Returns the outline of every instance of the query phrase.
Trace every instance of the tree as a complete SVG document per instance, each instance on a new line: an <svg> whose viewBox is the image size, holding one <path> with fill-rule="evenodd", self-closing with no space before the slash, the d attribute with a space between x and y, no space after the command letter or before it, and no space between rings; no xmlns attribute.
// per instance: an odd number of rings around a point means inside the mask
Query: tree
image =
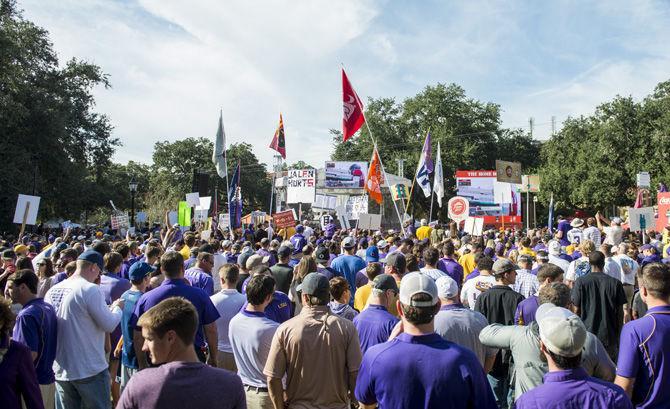
<svg viewBox="0 0 670 409"><path fill-rule="evenodd" d="M82 211L103 204L105 198L89 194L101 180L111 165L111 158L120 141L110 136L112 128L107 117L93 112L95 104L91 91L97 85L109 87L107 76L95 65L73 59L60 68L46 31L23 18L12 0L0 0L0 116L0 149L5 153L3 171L0 175L0 184L4 187L0 193L0 228L10 228L17 193L34 193L41 196L40 217L42 221L53 216L77 218Z"/></svg>

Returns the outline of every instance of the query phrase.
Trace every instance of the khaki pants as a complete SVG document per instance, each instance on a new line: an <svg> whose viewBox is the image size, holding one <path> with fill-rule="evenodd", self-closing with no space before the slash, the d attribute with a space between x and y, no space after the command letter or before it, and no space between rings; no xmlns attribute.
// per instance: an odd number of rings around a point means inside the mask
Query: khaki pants
<svg viewBox="0 0 670 409"><path fill-rule="evenodd" d="M623 285L623 288L626 296L627 302L629 308L632 308L632 303L634 295L634 286L632 285Z"/></svg>
<svg viewBox="0 0 670 409"><path fill-rule="evenodd" d="M226 352L222 351L218 351L217 364L218 367L232 371L237 373L237 369L233 354Z"/></svg>
<svg viewBox="0 0 670 409"><path fill-rule="evenodd" d="M256 388L244 385L247 407L249 409L272 409L274 408L270 397L268 392L264 391L258 391Z"/></svg>
<svg viewBox="0 0 670 409"><path fill-rule="evenodd" d="M39 385L43 401L44 407L46 409L55 409L55 382L47 385Z"/></svg>

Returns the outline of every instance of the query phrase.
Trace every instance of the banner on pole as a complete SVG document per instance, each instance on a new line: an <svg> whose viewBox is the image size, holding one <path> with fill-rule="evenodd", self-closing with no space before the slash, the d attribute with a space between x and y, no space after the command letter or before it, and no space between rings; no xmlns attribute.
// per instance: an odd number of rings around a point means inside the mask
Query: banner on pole
<svg viewBox="0 0 670 409"><path fill-rule="evenodd" d="M302 203L313 203L315 199L316 179L316 169L303 169L301 170L289 170L287 178L287 204Z"/></svg>

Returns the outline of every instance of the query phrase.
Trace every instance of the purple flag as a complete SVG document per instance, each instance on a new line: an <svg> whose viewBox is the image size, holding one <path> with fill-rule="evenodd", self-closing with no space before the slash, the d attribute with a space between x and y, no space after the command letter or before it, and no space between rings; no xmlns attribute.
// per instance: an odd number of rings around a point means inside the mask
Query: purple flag
<svg viewBox="0 0 670 409"><path fill-rule="evenodd" d="M430 132L428 132L423 147L422 154L424 157L424 164L429 174L433 172L434 166L432 159L431 138Z"/></svg>

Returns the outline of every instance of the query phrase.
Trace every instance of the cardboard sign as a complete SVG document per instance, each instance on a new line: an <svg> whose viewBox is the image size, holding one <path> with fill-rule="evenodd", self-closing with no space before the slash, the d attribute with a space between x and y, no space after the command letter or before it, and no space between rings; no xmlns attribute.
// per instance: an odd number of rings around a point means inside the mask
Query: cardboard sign
<svg viewBox="0 0 670 409"><path fill-rule="evenodd" d="M208 216L208 209L195 208L193 216L194 221L199 222L204 222L207 220Z"/></svg>
<svg viewBox="0 0 670 409"><path fill-rule="evenodd" d="M118 214L116 215L112 215L111 218L111 225L112 229L119 229L128 228L129 226L129 220L127 215L123 214Z"/></svg>
<svg viewBox="0 0 670 409"><path fill-rule="evenodd" d="M462 221L467 219L469 215L469 201L463 197L457 196L450 199L448 203L448 217L458 223Z"/></svg>
<svg viewBox="0 0 670 409"><path fill-rule="evenodd" d="M512 185L508 183L495 181L494 184L494 202L497 204L509 204L513 202Z"/></svg>
<svg viewBox="0 0 670 409"><path fill-rule="evenodd" d="M229 229L230 227L230 215L227 213L221 213L220 215L219 213L219 218L218 222L219 228L224 229Z"/></svg>
<svg viewBox="0 0 670 409"><path fill-rule="evenodd" d="M316 169L303 169L301 170L289 170L287 178L287 204L298 203L313 203L315 199L316 179Z"/></svg>
<svg viewBox="0 0 670 409"><path fill-rule="evenodd" d="M191 206L185 201L180 201L178 207L178 221L179 225L183 227L187 227L191 225Z"/></svg>
<svg viewBox="0 0 670 409"><path fill-rule="evenodd" d="M359 216L358 229L378 230L381 228L381 215L377 214L373 214L361 213Z"/></svg>
<svg viewBox="0 0 670 409"><path fill-rule="evenodd" d="M336 210L337 216L341 226L346 229L351 229L348 216L346 206L341 205L336 207Z"/></svg>
<svg viewBox="0 0 670 409"><path fill-rule="evenodd" d="M35 225L39 208L40 198L41 197L28 195L19 194L18 197L13 223L20 224L24 224L24 216L26 225Z"/></svg>
<svg viewBox="0 0 670 409"><path fill-rule="evenodd" d="M273 214L273 219L277 228L280 229L282 228L293 227L296 225L296 221L295 216L293 210L288 210L281 212Z"/></svg>
<svg viewBox="0 0 670 409"><path fill-rule="evenodd" d="M512 162L496 160L496 178L498 182L504 182L518 184L522 184L521 171L521 164L518 162Z"/></svg>
<svg viewBox="0 0 670 409"><path fill-rule="evenodd" d="M656 225L656 221L654 215L654 211L653 207L646 207L642 208L628 208L628 219L630 230L634 232L645 231L649 229L655 229Z"/></svg>
<svg viewBox="0 0 670 409"><path fill-rule="evenodd" d="M483 218L475 217L468 217L465 221L464 228L464 232L465 232L473 236L481 236L483 232L484 220Z"/></svg>
<svg viewBox="0 0 670 409"><path fill-rule="evenodd" d="M368 213L368 195L362 195L360 196L352 196L348 197L346 204L346 216L348 220L358 220L360 214L364 213Z"/></svg>
<svg viewBox="0 0 670 409"><path fill-rule="evenodd" d="M201 210L209 210L211 205L211 196L206 196L208 197L200 197L199 200L198 204L196 205L196 209Z"/></svg>
<svg viewBox="0 0 670 409"><path fill-rule="evenodd" d="M329 225L332 219L332 216L330 215L322 215L320 219L321 228L324 230L325 230L326 226Z"/></svg>
<svg viewBox="0 0 670 409"><path fill-rule="evenodd" d="M173 225L178 224L178 212L176 211L170 211L168 214L168 221L170 225L171 226L175 226Z"/></svg>
<svg viewBox="0 0 670 409"><path fill-rule="evenodd" d="M391 194L393 200L398 200L407 199L409 196L410 191L408 187L404 184L395 184L390 187Z"/></svg>
<svg viewBox="0 0 670 409"><path fill-rule="evenodd" d="M198 191L193 193L190 193L186 194L186 201L191 207L195 207L200 205L200 199Z"/></svg>
<svg viewBox="0 0 670 409"><path fill-rule="evenodd" d="M316 194L314 203L313 207L322 209L333 210L335 209L337 202L337 196Z"/></svg>
<svg viewBox="0 0 670 409"><path fill-rule="evenodd" d="M522 175L522 181L520 191L523 193L529 192L532 193L536 193L540 191L540 179L539 175Z"/></svg>
<svg viewBox="0 0 670 409"><path fill-rule="evenodd" d="M640 188L650 188L651 184L651 180L649 172L639 172L636 179L637 181L637 187Z"/></svg>

